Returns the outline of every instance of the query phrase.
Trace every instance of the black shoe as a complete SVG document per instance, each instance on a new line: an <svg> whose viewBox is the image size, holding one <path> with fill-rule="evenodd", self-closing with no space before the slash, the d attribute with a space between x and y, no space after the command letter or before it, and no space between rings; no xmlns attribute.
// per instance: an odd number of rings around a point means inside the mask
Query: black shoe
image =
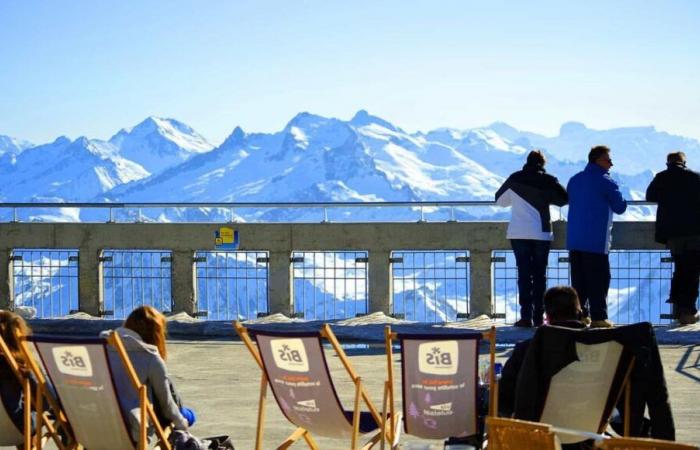
<svg viewBox="0 0 700 450"><path fill-rule="evenodd" d="M528 328L532 328L533 326L533 321L530 319L528 319L523 318L515 322L513 326L515 327Z"/></svg>

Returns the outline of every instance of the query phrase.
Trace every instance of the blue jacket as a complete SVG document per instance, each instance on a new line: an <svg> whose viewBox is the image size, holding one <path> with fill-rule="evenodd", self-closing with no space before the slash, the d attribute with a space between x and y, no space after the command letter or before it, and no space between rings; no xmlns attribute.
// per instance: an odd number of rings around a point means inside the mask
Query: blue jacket
<svg viewBox="0 0 700 450"><path fill-rule="evenodd" d="M567 236L567 249L602 254L607 254L610 249L613 213L620 214L624 213L627 207L627 203L623 197L616 182L610 176L608 172L596 164L588 163L585 169L572 177L568 183L567 190L569 197L569 205Z"/></svg>

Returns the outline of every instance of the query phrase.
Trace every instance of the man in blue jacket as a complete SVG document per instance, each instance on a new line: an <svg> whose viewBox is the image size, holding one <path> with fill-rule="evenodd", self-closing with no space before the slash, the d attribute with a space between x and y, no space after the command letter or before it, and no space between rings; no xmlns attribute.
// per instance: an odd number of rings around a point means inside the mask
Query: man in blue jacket
<svg viewBox="0 0 700 450"><path fill-rule="evenodd" d="M570 205L568 214L567 247L569 254L572 285L577 291L585 313L590 315L591 327L606 328L614 326L607 316L607 297L611 276L608 255L611 243L612 217L613 213L620 214L624 213L628 205L623 197L616 182L610 177L609 170L613 165L610 155L610 148L603 146L595 146L590 151L586 168L571 178L567 187Z"/></svg>

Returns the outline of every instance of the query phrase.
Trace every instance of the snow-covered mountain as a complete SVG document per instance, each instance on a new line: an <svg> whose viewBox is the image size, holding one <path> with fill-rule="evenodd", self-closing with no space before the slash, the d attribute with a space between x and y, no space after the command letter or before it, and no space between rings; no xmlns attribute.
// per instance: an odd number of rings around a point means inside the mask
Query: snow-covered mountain
<svg viewBox="0 0 700 450"><path fill-rule="evenodd" d="M39 201L87 201L102 193L108 192L118 185L143 178L149 175L143 167L134 162L120 156L116 147L104 141L92 140L82 137L72 141L64 136L51 143L27 149L18 154L12 163L0 165L0 179L12 181L0 184L0 198L4 201L24 202Z"/></svg>
<svg viewBox="0 0 700 450"><path fill-rule="evenodd" d="M152 174L160 173L165 169L181 163L185 161L194 155L210 151L213 147L205 138L188 126L176 120L160 118L151 116L134 127L121 130L108 141L117 147L122 157L129 159L139 164Z"/></svg>

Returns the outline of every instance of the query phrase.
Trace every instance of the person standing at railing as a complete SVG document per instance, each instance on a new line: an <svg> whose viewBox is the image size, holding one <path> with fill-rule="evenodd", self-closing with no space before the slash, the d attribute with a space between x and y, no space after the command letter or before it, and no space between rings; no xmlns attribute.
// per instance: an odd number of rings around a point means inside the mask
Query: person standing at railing
<svg viewBox="0 0 700 450"><path fill-rule="evenodd" d="M605 146L595 146L589 151L587 167L570 179L567 188L569 203L567 237L572 285L577 292L586 316L585 321L595 328L608 328L613 326L607 315L607 298L611 277L609 259L608 255L611 243L612 221L613 213L620 214L626 212L627 204L620 191L618 184L611 178L609 171L613 165L609 148Z"/></svg>
<svg viewBox="0 0 700 450"><path fill-rule="evenodd" d="M541 151L536 150L529 153L523 169L512 174L508 178L495 194L496 202L499 206L512 207L511 218L507 232L515 256L518 273L518 282L520 313L520 318L514 325L518 327L528 327L542 325L544 312L543 297L546 286L546 270L553 233L549 209L550 205L565 206L568 200L567 192L554 176L547 174L545 170L546 159Z"/></svg>
<svg viewBox="0 0 700 450"><path fill-rule="evenodd" d="M670 251L675 265L671 283L669 303L674 305L674 317L680 324L685 325L697 323L699 319L696 303L699 294L700 276L700 174L686 168L686 155L682 152L675 152L667 155L667 169L657 174L647 188L646 200L658 203L655 237L657 242L665 244Z"/></svg>

